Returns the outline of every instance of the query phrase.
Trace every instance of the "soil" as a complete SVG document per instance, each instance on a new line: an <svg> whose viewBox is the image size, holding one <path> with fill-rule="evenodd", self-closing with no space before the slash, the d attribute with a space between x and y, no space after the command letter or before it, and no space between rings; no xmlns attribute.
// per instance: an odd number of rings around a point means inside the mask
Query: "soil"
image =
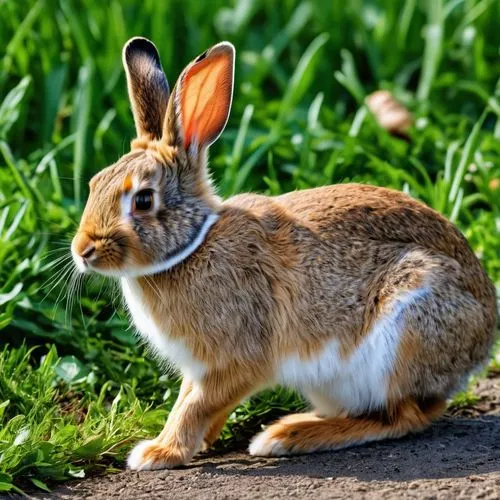
<svg viewBox="0 0 500 500"><path fill-rule="evenodd" d="M290 498L322 500L339 498L370 499L396 499L407 498L430 499L463 499L467 498L500 499L500 372L476 383L475 392L481 398L474 406L449 413L423 433L396 440L381 442L335 452L280 459L254 458L243 452L235 452L222 455L213 454L201 456L188 466L178 470L136 473L127 471L65 484L50 494L40 495L36 498L141 499L170 498L178 500L217 499L271 499Z"/></svg>

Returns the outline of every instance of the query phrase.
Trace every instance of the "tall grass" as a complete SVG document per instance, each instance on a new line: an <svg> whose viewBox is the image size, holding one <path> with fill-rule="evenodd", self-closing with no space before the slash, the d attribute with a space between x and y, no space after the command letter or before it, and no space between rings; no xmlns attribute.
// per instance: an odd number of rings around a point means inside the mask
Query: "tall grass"
<svg viewBox="0 0 500 500"><path fill-rule="evenodd" d="M0 490L16 490L30 480L43 489L48 482L82 475L91 467L103 470L119 466L132 439L155 432L176 396L177 382L162 372L137 344L114 287L98 278L85 283L70 277L68 247L87 193L89 177L125 152L134 133L120 56L123 43L134 34L154 39L171 84L188 61L220 39L229 39L237 48L236 86L232 114L226 131L211 152L211 167L223 197L246 189L276 194L293 189L354 180L402 189L450 217L465 232L496 284L500 286L500 3L494 0L427 0L279 1L249 0L200 2L195 0L135 1L57 0L0 1L0 334L4 348L0 357ZM272 414L303 405L296 396L282 391L267 393L235 410L224 432L224 444L231 445ZM379 88L388 89L413 112L415 123L407 141L392 137L378 126L363 102L367 94Z"/></svg>

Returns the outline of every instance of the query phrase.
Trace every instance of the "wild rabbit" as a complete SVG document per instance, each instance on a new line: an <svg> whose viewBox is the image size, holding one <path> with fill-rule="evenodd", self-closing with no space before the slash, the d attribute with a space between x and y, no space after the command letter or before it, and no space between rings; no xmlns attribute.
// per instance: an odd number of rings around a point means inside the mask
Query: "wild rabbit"
<svg viewBox="0 0 500 500"><path fill-rule="evenodd" d="M275 197L247 193L223 201L216 196L207 169L207 148L222 133L230 111L233 87L234 46L224 41L203 53L186 67L171 94L154 44L143 38L134 38L125 45L123 57L137 133L130 152L90 180L90 195L71 249L76 264L83 273L91 271L118 278L134 324L160 357L169 361L184 376L180 394L160 436L138 444L129 455L128 466L136 470L169 468L188 463L195 453L215 442L229 413L243 399L265 387L280 384L300 391L312 404L313 412L288 416L271 425L253 439L248 450L253 455L284 455L335 449L419 431L444 412L446 400L488 356L493 339L496 314L495 289L461 233L440 214L400 192L368 185L346 184L299 191Z"/></svg>

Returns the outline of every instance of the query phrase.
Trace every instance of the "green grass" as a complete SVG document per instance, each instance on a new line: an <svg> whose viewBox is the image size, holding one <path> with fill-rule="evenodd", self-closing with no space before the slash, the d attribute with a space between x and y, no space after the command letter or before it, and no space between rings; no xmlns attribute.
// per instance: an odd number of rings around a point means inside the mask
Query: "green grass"
<svg viewBox="0 0 500 500"><path fill-rule="evenodd" d="M273 194L293 189L352 180L402 189L449 216L463 230L496 284L500 286L500 3L494 0L275 1L251 0L198 2L194 0L151 1L0 0L0 339L4 346L0 356L0 491L15 491L33 483L38 487L93 471L104 471L120 466L132 441L158 431L174 400L178 386L137 343L114 287L98 278L84 282L70 280L66 270L69 244L87 194L87 182L94 173L126 152L134 131L120 58L122 44L133 35L149 36L158 46L171 86L185 63L222 38L232 41L237 49L235 98L228 128L211 152L211 167L223 197L248 189ZM239 407L231 416L220 446L231 446L248 436L263 420L303 404L293 393L268 392ZM388 89L415 114L409 142L392 137L379 127L364 105L364 96L379 88Z"/></svg>

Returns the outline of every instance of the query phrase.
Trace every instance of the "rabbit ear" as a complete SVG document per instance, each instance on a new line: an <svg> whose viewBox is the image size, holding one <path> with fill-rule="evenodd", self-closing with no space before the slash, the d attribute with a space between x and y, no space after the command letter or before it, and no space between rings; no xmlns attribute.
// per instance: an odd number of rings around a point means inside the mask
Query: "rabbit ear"
<svg viewBox="0 0 500 500"><path fill-rule="evenodd" d="M123 51L123 62L126 72L129 97L131 102L137 134L139 138L152 139L160 139L162 135L163 122L167 107L169 96L169 86L161 65L159 54L154 44L145 38L139 37L134 37L125 44Z"/></svg>
<svg viewBox="0 0 500 500"><path fill-rule="evenodd" d="M176 85L174 98L171 104L174 108L175 128L177 142L181 143L185 149L191 151L208 146L216 140L223 130L228 120L232 100L234 73L234 61L235 51L233 45L228 42L222 42L207 50L188 65L181 75ZM168 139L172 125L171 120L165 120L166 129L164 134Z"/></svg>

